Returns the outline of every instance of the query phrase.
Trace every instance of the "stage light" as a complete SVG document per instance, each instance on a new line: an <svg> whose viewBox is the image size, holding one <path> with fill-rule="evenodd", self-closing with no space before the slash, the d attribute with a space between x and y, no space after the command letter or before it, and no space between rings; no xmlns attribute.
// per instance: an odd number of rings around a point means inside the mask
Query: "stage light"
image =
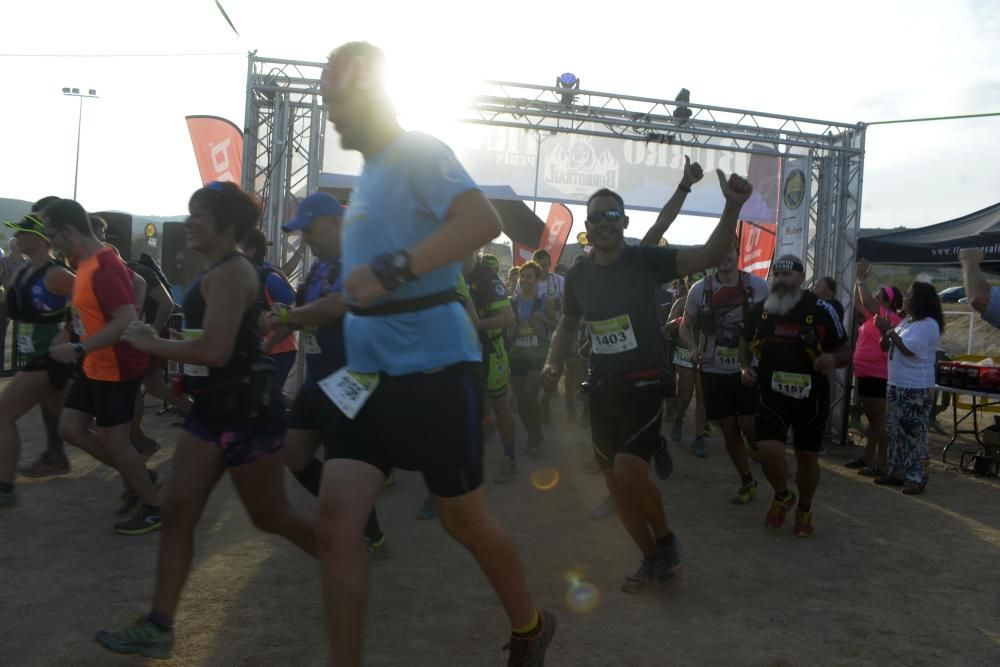
<svg viewBox="0 0 1000 667"><path fill-rule="evenodd" d="M580 81L578 77L571 73L567 72L558 76L556 82L556 87L562 90L571 91L579 90L580 86ZM577 95L572 92L560 93L560 100L562 104L568 106L573 104Z"/></svg>
<svg viewBox="0 0 1000 667"><path fill-rule="evenodd" d="M690 102L690 92L687 88L682 88L675 98L676 102L682 103L675 108L673 112L674 117L684 120L689 119L692 115L691 109L684 104Z"/></svg>

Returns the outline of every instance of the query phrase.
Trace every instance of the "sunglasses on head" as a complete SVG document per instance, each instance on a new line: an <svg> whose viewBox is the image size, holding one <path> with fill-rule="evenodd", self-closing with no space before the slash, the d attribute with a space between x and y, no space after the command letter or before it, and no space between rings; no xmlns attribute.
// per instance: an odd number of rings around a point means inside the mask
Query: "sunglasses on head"
<svg viewBox="0 0 1000 667"><path fill-rule="evenodd" d="M623 220L625 216L624 212L614 209L606 211L590 214L587 217L587 222L594 224L598 223L604 220L611 223L617 223Z"/></svg>

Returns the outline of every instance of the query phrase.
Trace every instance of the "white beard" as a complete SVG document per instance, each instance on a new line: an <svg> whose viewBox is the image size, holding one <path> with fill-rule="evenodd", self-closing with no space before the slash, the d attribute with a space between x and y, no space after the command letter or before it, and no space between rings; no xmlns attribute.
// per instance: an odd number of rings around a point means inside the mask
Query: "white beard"
<svg viewBox="0 0 1000 667"><path fill-rule="evenodd" d="M802 294L801 288L796 288L782 294L772 291L764 302L764 309L768 312L780 316L788 313L794 308L801 298Z"/></svg>

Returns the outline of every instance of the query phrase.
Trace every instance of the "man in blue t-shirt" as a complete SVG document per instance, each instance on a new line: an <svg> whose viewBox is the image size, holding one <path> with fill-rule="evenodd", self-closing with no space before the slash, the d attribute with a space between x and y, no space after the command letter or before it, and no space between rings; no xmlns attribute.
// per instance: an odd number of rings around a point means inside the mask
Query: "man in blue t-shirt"
<svg viewBox="0 0 1000 667"><path fill-rule="evenodd" d="M333 51L319 83L324 101L343 148L362 152L365 162L343 221L342 252L345 297L350 305L344 328L348 366L320 384L340 410L327 450L317 521L332 664L361 664L362 628L367 591L366 560L357 536L386 476L394 466L422 472L444 528L473 554L504 606L512 627L509 666L541 665L555 631L556 617L533 606L516 546L490 513L482 492L483 462L480 350L477 334L455 292L461 261L500 233L498 215L447 146L428 135L401 130L381 83L382 52L368 43L348 43Z"/></svg>
<svg viewBox="0 0 1000 667"><path fill-rule="evenodd" d="M329 439L336 409L319 386L319 382L346 365L342 323L347 308L342 296L342 284L340 272L340 239L343 208L338 200L330 194L318 192L306 197L299 206L292 221L281 228L287 233L301 232L303 241L316 257L304 282L293 297L278 302L260 317L260 325L263 333L274 332L274 338L280 338L294 330L300 330L300 340L306 363L304 382L293 403L289 414L285 453L287 467L300 484L315 497L319 495L323 465L314 455L320 442ZM389 555L374 507L365 526L365 541L373 558L380 560ZM284 304L294 302L294 308Z"/></svg>

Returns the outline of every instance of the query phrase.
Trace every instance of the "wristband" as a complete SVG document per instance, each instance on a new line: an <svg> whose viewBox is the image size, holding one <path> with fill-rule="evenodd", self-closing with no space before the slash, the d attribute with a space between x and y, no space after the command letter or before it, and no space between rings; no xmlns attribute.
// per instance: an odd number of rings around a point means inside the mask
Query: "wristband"
<svg viewBox="0 0 1000 667"><path fill-rule="evenodd" d="M280 323L284 325L289 325L289 308L284 305L280 305L278 311L278 318Z"/></svg>
<svg viewBox="0 0 1000 667"><path fill-rule="evenodd" d="M686 193L691 193L691 188L683 184L679 184L681 185L678 185L677 189L682 191Z"/></svg>

